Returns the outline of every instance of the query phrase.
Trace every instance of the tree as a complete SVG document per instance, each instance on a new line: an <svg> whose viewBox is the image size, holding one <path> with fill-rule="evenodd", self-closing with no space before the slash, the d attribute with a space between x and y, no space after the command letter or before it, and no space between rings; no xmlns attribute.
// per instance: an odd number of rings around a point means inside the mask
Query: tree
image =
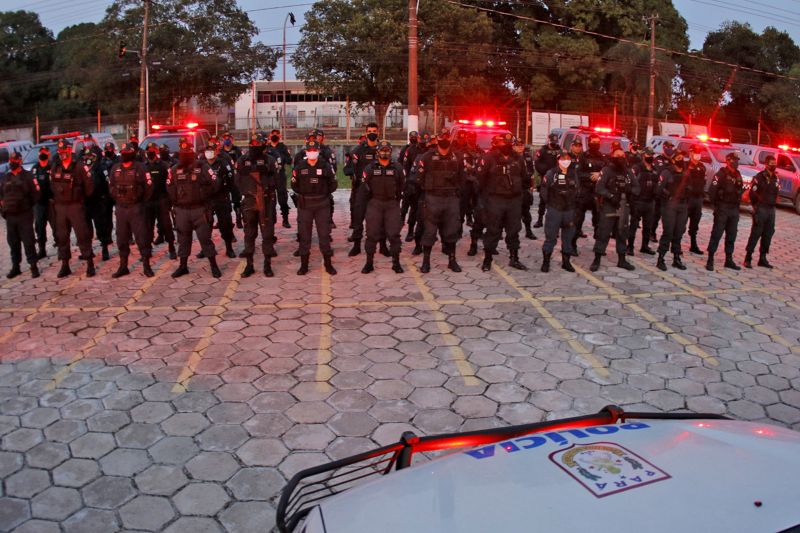
<svg viewBox="0 0 800 533"><path fill-rule="evenodd" d="M46 98L51 77L49 71L52 64L52 48L53 38L52 33L41 24L38 14L25 11L0 12L0 70L3 74L3 82L0 86L0 104L3 110L0 123L4 125L12 125L33 121L35 103Z"/></svg>

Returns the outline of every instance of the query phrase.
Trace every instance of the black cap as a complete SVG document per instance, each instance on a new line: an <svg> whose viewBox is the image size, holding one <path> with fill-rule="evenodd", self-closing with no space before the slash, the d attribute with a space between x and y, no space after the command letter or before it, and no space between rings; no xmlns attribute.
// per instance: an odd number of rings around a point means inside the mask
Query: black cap
<svg viewBox="0 0 800 533"><path fill-rule="evenodd" d="M550 133L548 137L551 142L556 142L560 139L559 138L558 134L554 133Z"/></svg>
<svg viewBox="0 0 800 533"><path fill-rule="evenodd" d="M571 145L574 146L576 146L577 145L582 147L582 141L578 138L577 137L572 141Z"/></svg>
<svg viewBox="0 0 800 533"><path fill-rule="evenodd" d="M391 150L392 146L390 142L386 140L383 140L379 142L377 149L378 151L385 150Z"/></svg>
<svg viewBox="0 0 800 533"><path fill-rule="evenodd" d="M72 151L72 144L69 140L65 139L60 139L58 142L57 147L58 151Z"/></svg>
<svg viewBox="0 0 800 533"><path fill-rule="evenodd" d="M194 149L192 144L187 137L180 137L179 142L179 152L184 153L194 153Z"/></svg>
<svg viewBox="0 0 800 533"><path fill-rule="evenodd" d="M305 145L305 151L314 150L318 152L319 152L320 148L320 145L318 141L307 141Z"/></svg>
<svg viewBox="0 0 800 533"><path fill-rule="evenodd" d="M437 135L437 139L446 140L446 139L450 139L450 130L447 128L443 128Z"/></svg>
<svg viewBox="0 0 800 533"><path fill-rule="evenodd" d="M740 158L737 152L733 151L726 155L726 161L738 161L741 159Z"/></svg>

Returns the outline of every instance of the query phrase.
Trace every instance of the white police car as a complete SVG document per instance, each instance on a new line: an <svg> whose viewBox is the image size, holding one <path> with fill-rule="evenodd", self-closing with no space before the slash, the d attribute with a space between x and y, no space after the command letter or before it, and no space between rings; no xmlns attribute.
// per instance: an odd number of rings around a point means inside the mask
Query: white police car
<svg viewBox="0 0 800 533"><path fill-rule="evenodd" d="M280 498L277 519L281 533L441 532L466 533L552 531L557 533L607 531L622 533L679 532L800 532L800 433L770 425L734 421L718 415L683 413L626 413L616 406L608 406L595 415L505 428L421 438L408 433L396 444L302 471L291 479ZM463 449L449 456L410 466L414 453Z"/></svg>

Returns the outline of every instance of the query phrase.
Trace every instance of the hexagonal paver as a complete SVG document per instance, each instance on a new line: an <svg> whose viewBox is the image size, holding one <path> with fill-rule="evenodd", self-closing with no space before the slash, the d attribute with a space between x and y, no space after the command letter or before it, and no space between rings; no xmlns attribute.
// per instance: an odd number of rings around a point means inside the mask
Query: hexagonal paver
<svg viewBox="0 0 800 533"><path fill-rule="evenodd" d="M175 466L159 465L154 465L149 468L135 477L135 483L140 492L147 494L169 496L173 494L187 483L188 479L184 474L181 468Z"/></svg>
<svg viewBox="0 0 800 533"><path fill-rule="evenodd" d="M69 450L66 444L48 442L44 442L31 449L25 454L29 465L34 467L52 469L66 460L69 456Z"/></svg>
<svg viewBox="0 0 800 533"><path fill-rule="evenodd" d="M162 497L150 496L139 496L122 507L119 512L123 525L128 528L133 529L140 529L154 531L160 530L164 525L174 518L175 512L167 499Z"/></svg>
<svg viewBox="0 0 800 533"><path fill-rule="evenodd" d="M265 502L237 502L221 513L219 517L220 521L229 533L248 533L261 530L268 530L274 526L275 522L275 512L271 505Z"/></svg>
<svg viewBox="0 0 800 533"><path fill-rule="evenodd" d="M195 479L209 481L227 481L239 467L237 462L231 454L223 452L202 452L190 460L186 465L186 469L191 477Z"/></svg>
<svg viewBox="0 0 800 533"><path fill-rule="evenodd" d="M21 498L30 498L49 487L50 485L50 478L47 471L38 469L25 468L13 474L5 480L6 495Z"/></svg>
<svg viewBox="0 0 800 533"><path fill-rule="evenodd" d="M100 469L96 461L85 459L69 459L56 468L53 472L53 480L55 484L68 487L79 488L96 478L100 475Z"/></svg>
<svg viewBox="0 0 800 533"><path fill-rule="evenodd" d="M114 512L108 510L104 510L89 508L83 508L63 522L63 526L66 533L111 533L119 530L119 523Z"/></svg>
<svg viewBox="0 0 800 533"><path fill-rule="evenodd" d="M202 414L196 413L177 413L160 424L166 434L172 436L186 436L190 437L196 435L209 426L209 422Z"/></svg>
<svg viewBox="0 0 800 533"><path fill-rule="evenodd" d="M214 519L197 517L181 517L167 528L163 533L222 533L222 529Z"/></svg>
<svg viewBox="0 0 800 533"><path fill-rule="evenodd" d="M319 424L304 424L300 425L296 425L284 434L282 441L290 448L294 450L324 450L327 445L333 440L335 436L325 425Z"/></svg>
<svg viewBox="0 0 800 533"><path fill-rule="evenodd" d="M87 505L105 509L115 509L131 499L137 494L130 479L119 477L107 476L103 476L94 481L82 489L81 493Z"/></svg>
<svg viewBox="0 0 800 533"><path fill-rule="evenodd" d="M281 441L277 439L261 438L255 438L250 440L246 443L236 452L241 461L248 466L277 466L287 455L288 451Z"/></svg>
<svg viewBox="0 0 800 533"><path fill-rule="evenodd" d="M15 527L26 521L31 515L30 507L27 501L21 499L6 497L0 497L0 531L10 531Z"/></svg>
<svg viewBox="0 0 800 533"><path fill-rule="evenodd" d="M199 449L191 437L166 437L155 444L148 449L149 454L152 456L154 461L158 463L175 464L182 464L189 460L197 453Z"/></svg>
<svg viewBox="0 0 800 533"><path fill-rule="evenodd" d="M31 501L31 512L34 517L39 518L59 521L65 519L80 508L82 504L79 492L73 488L51 487L35 496Z"/></svg>
<svg viewBox="0 0 800 533"><path fill-rule="evenodd" d="M26 522L20 526L14 529L13 533L60 533L61 530L56 522L34 519Z"/></svg>
<svg viewBox="0 0 800 533"><path fill-rule="evenodd" d="M115 442L112 435L104 433L87 433L71 442L69 446L73 456L79 458L98 459L111 451L115 446Z"/></svg>
<svg viewBox="0 0 800 533"><path fill-rule="evenodd" d="M100 459L100 466L104 474L108 475L123 476L130 477L142 471L150 465L151 461L146 451L135 449L116 449Z"/></svg>
<svg viewBox="0 0 800 533"><path fill-rule="evenodd" d="M194 483L185 487L172 498L179 512L188 515L194 515L213 516L223 508L230 499L224 489L217 484L209 483Z"/></svg>
<svg viewBox="0 0 800 533"><path fill-rule="evenodd" d="M164 435L157 424L132 423L116 433L115 437L120 446L132 448L144 449L150 447L161 439Z"/></svg>
<svg viewBox="0 0 800 533"><path fill-rule="evenodd" d="M287 481L274 469L254 467L255 468L244 468L240 470L228 481L226 485L237 500L243 501L250 500L258 500L267 501L274 497L283 487Z"/></svg>

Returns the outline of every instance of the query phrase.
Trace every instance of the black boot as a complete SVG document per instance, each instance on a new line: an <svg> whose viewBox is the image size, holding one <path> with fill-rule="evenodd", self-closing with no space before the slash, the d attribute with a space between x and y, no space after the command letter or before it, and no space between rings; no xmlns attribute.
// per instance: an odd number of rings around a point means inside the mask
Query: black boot
<svg viewBox="0 0 800 533"><path fill-rule="evenodd" d="M69 266L69 260L62 260L62 264L60 269L57 275L58 278L63 278L70 275L71 274L71 270Z"/></svg>
<svg viewBox="0 0 800 533"><path fill-rule="evenodd" d="M643 241L641 248L640 247L640 252L649 255L654 255L657 253L652 249L651 249L647 243Z"/></svg>
<svg viewBox="0 0 800 533"><path fill-rule="evenodd" d="M578 237L574 237L572 240L572 250L571 255L575 257L579 256L578 246L577 245Z"/></svg>
<svg viewBox="0 0 800 533"><path fill-rule="evenodd" d="M107 244L103 244L102 246L101 255L103 261L107 261L111 258L110 257Z"/></svg>
<svg viewBox="0 0 800 533"><path fill-rule="evenodd" d="M324 267L326 272L330 275L336 275L337 271L332 264L332 256L330 255L325 255L323 261Z"/></svg>
<svg viewBox="0 0 800 533"><path fill-rule="evenodd" d="M543 218L540 214L540 216L538 216L537 220L533 227L536 228L541 228L543 225Z"/></svg>
<svg viewBox="0 0 800 533"><path fill-rule="evenodd" d="M537 240L536 236L533 232L530 225L530 221L525 224L525 235L527 239L532 240Z"/></svg>
<svg viewBox="0 0 800 533"><path fill-rule="evenodd" d="M177 256L174 242L169 242L168 245L169 253L169 257L172 261L173 260L177 259Z"/></svg>
<svg viewBox="0 0 800 533"><path fill-rule="evenodd" d="M201 259L206 257L206 256L203 250L201 249L199 253L196 256L196 258Z"/></svg>
<svg viewBox="0 0 800 533"><path fill-rule="evenodd" d="M699 255L704 255L704 252L700 249L699 248L697 244L696 236L691 236L691 241L690 252Z"/></svg>
<svg viewBox="0 0 800 533"><path fill-rule="evenodd" d="M485 272L489 271L492 267L493 255L489 250L485 250L484 255L484 259L481 265L481 270Z"/></svg>
<svg viewBox="0 0 800 533"><path fill-rule="evenodd" d="M394 253L392 256L392 270L396 273L400 274L404 272L404 271L400 263L399 256L399 251L398 253Z"/></svg>
<svg viewBox="0 0 800 533"><path fill-rule="evenodd" d="M147 277L153 277L154 275L150 262L150 256L145 256L147 257L142 257L143 267L143 274Z"/></svg>
<svg viewBox="0 0 800 533"><path fill-rule="evenodd" d="M284 214L283 213L282 222L282 227L288 229L292 228L291 227L288 217L288 213Z"/></svg>
<svg viewBox="0 0 800 533"><path fill-rule="evenodd" d="M432 250L432 246L425 246L423 249L423 261L419 272L425 273L429 273L431 268L430 263L430 258Z"/></svg>
<svg viewBox="0 0 800 533"><path fill-rule="evenodd" d="M353 242L353 246L349 252L348 253L348 257L353 257L359 255L361 252L361 239L354 239Z"/></svg>
<svg viewBox="0 0 800 533"><path fill-rule="evenodd" d="M633 241L629 241L626 251L626 255L633 256L635 255L634 250L634 246Z"/></svg>
<svg viewBox="0 0 800 533"><path fill-rule="evenodd" d="M766 253L761 253L758 261L757 266L762 267L764 267L770 269L774 268L773 265L772 265L768 262Z"/></svg>
<svg viewBox="0 0 800 533"><path fill-rule="evenodd" d="M21 274L20 264L15 262L12 266L11 270L7 273L6 277L9 279L13 279Z"/></svg>
<svg viewBox="0 0 800 533"><path fill-rule="evenodd" d="M236 254L234 251L231 241L226 241L225 246L226 244L226 256L229 258L236 258Z"/></svg>
<svg viewBox="0 0 800 533"><path fill-rule="evenodd" d="M39 271L37 263L32 263L30 266L31 278L36 278L40 277L40 271Z"/></svg>
<svg viewBox="0 0 800 533"><path fill-rule="evenodd" d="M706 267L705 267L707 271L714 271L714 262L713 255L709 254L706 265Z"/></svg>
<svg viewBox="0 0 800 533"><path fill-rule="evenodd" d="M177 269L172 273L171 277L176 278L180 277L189 273L188 266L188 258L181 257L180 260L178 269Z"/></svg>
<svg viewBox="0 0 800 533"><path fill-rule="evenodd" d="M309 255L307 254L305 255L301 255L301 265L297 272L298 275L306 275L309 271Z"/></svg>
<svg viewBox="0 0 800 533"><path fill-rule="evenodd" d="M405 242L412 242L414 239L414 225L410 224L409 223L407 234L405 238Z"/></svg>
<svg viewBox="0 0 800 533"><path fill-rule="evenodd" d="M631 271L635 270L635 266L628 262L626 258L626 254L622 253L624 254L618 254L618 260L617 267L620 268Z"/></svg>
<svg viewBox="0 0 800 533"><path fill-rule="evenodd" d="M95 267L94 264L93 259L94 258L90 257L86 260L87 266L86 273L86 277L94 277L96 273Z"/></svg>
<svg viewBox="0 0 800 533"><path fill-rule="evenodd" d="M153 245L159 245L164 243L165 241L164 236L160 234L159 234L155 240L154 239Z"/></svg>
<svg viewBox="0 0 800 533"><path fill-rule="evenodd" d="M665 261L665 253L659 252L658 255L657 263L656 265L659 270L666 271L667 267Z"/></svg>
<svg viewBox="0 0 800 533"><path fill-rule="evenodd" d="M362 274L366 274L370 273L374 271L374 253L367 252L366 257L366 262L364 266L361 271Z"/></svg>
<svg viewBox="0 0 800 533"><path fill-rule="evenodd" d="M46 247L45 243L39 243L38 251L37 255L37 259L42 259L47 257L46 251Z"/></svg>
<svg viewBox="0 0 800 533"><path fill-rule="evenodd" d="M271 266L271 258L269 257L265 257L263 263L263 272L264 276L269 278L274 277L274 273Z"/></svg>
<svg viewBox="0 0 800 533"><path fill-rule="evenodd" d="M746 254L744 261L744 267L748 268L748 269L752 268L752 252L747 251Z"/></svg>
<svg viewBox="0 0 800 533"><path fill-rule="evenodd" d="M519 259L518 250L509 250L510 257L509 266L515 269L520 270L526 271L527 267L521 263Z"/></svg>
<svg viewBox="0 0 800 533"><path fill-rule="evenodd" d="M477 239L478 238L472 237L469 249L467 253L467 255L471 257L477 255L478 252Z"/></svg>
<svg viewBox="0 0 800 533"><path fill-rule="evenodd" d="M380 242L380 246L379 250L380 254L384 256L385 257L391 257L391 253L388 247L386 239L385 239Z"/></svg>
<svg viewBox="0 0 800 533"><path fill-rule="evenodd" d="M417 256L423 253L424 250L419 241L417 241L413 250L412 249L412 254L413 256Z"/></svg>
<svg viewBox="0 0 800 533"><path fill-rule="evenodd" d="M575 272L575 270L571 263L570 256L571 258L570 254L566 253L562 253L562 263L561 268L569 272Z"/></svg>
<svg viewBox="0 0 800 533"><path fill-rule="evenodd" d="M543 272L549 272L550 268L550 264L552 253L553 252L543 252L543 261L540 269L542 273Z"/></svg>
<svg viewBox="0 0 800 533"><path fill-rule="evenodd" d="M680 254L675 254L673 255L673 259L672 266L680 270L686 270L687 268L683 262L682 262Z"/></svg>
<svg viewBox="0 0 800 533"><path fill-rule="evenodd" d="M450 250L448 254L448 268L452 271L457 273L462 272L462 270L456 259L455 245L454 243L450 245Z"/></svg>
<svg viewBox="0 0 800 533"><path fill-rule="evenodd" d="M727 255L726 253L726 259L724 265L725 268L728 268L734 270L742 270L740 269L742 268L734 263L732 255Z"/></svg>
<svg viewBox="0 0 800 533"><path fill-rule="evenodd" d="M246 265L241 275L242 278L247 278L253 275L255 271L254 268L253 258L250 254L250 256L246 256Z"/></svg>
<svg viewBox="0 0 800 533"><path fill-rule="evenodd" d="M600 266L602 257L602 253L595 253L594 259L590 266L590 271L594 272L598 270Z"/></svg>
<svg viewBox="0 0 800 533"><path fill-rule="evenodd" d="M214 278L219 278L223 275L222 274L217 264L216 258L214 257L209 257L208 259L209 261L211 273Z"/></svg>
<svg viewBox="0 0 800 533"><path fill-rule="evenodd" d="M116 279L126 275L130 274L128 266L128 256L120 256L120 263L118 269L112 274L112 278Z"/></svg>

